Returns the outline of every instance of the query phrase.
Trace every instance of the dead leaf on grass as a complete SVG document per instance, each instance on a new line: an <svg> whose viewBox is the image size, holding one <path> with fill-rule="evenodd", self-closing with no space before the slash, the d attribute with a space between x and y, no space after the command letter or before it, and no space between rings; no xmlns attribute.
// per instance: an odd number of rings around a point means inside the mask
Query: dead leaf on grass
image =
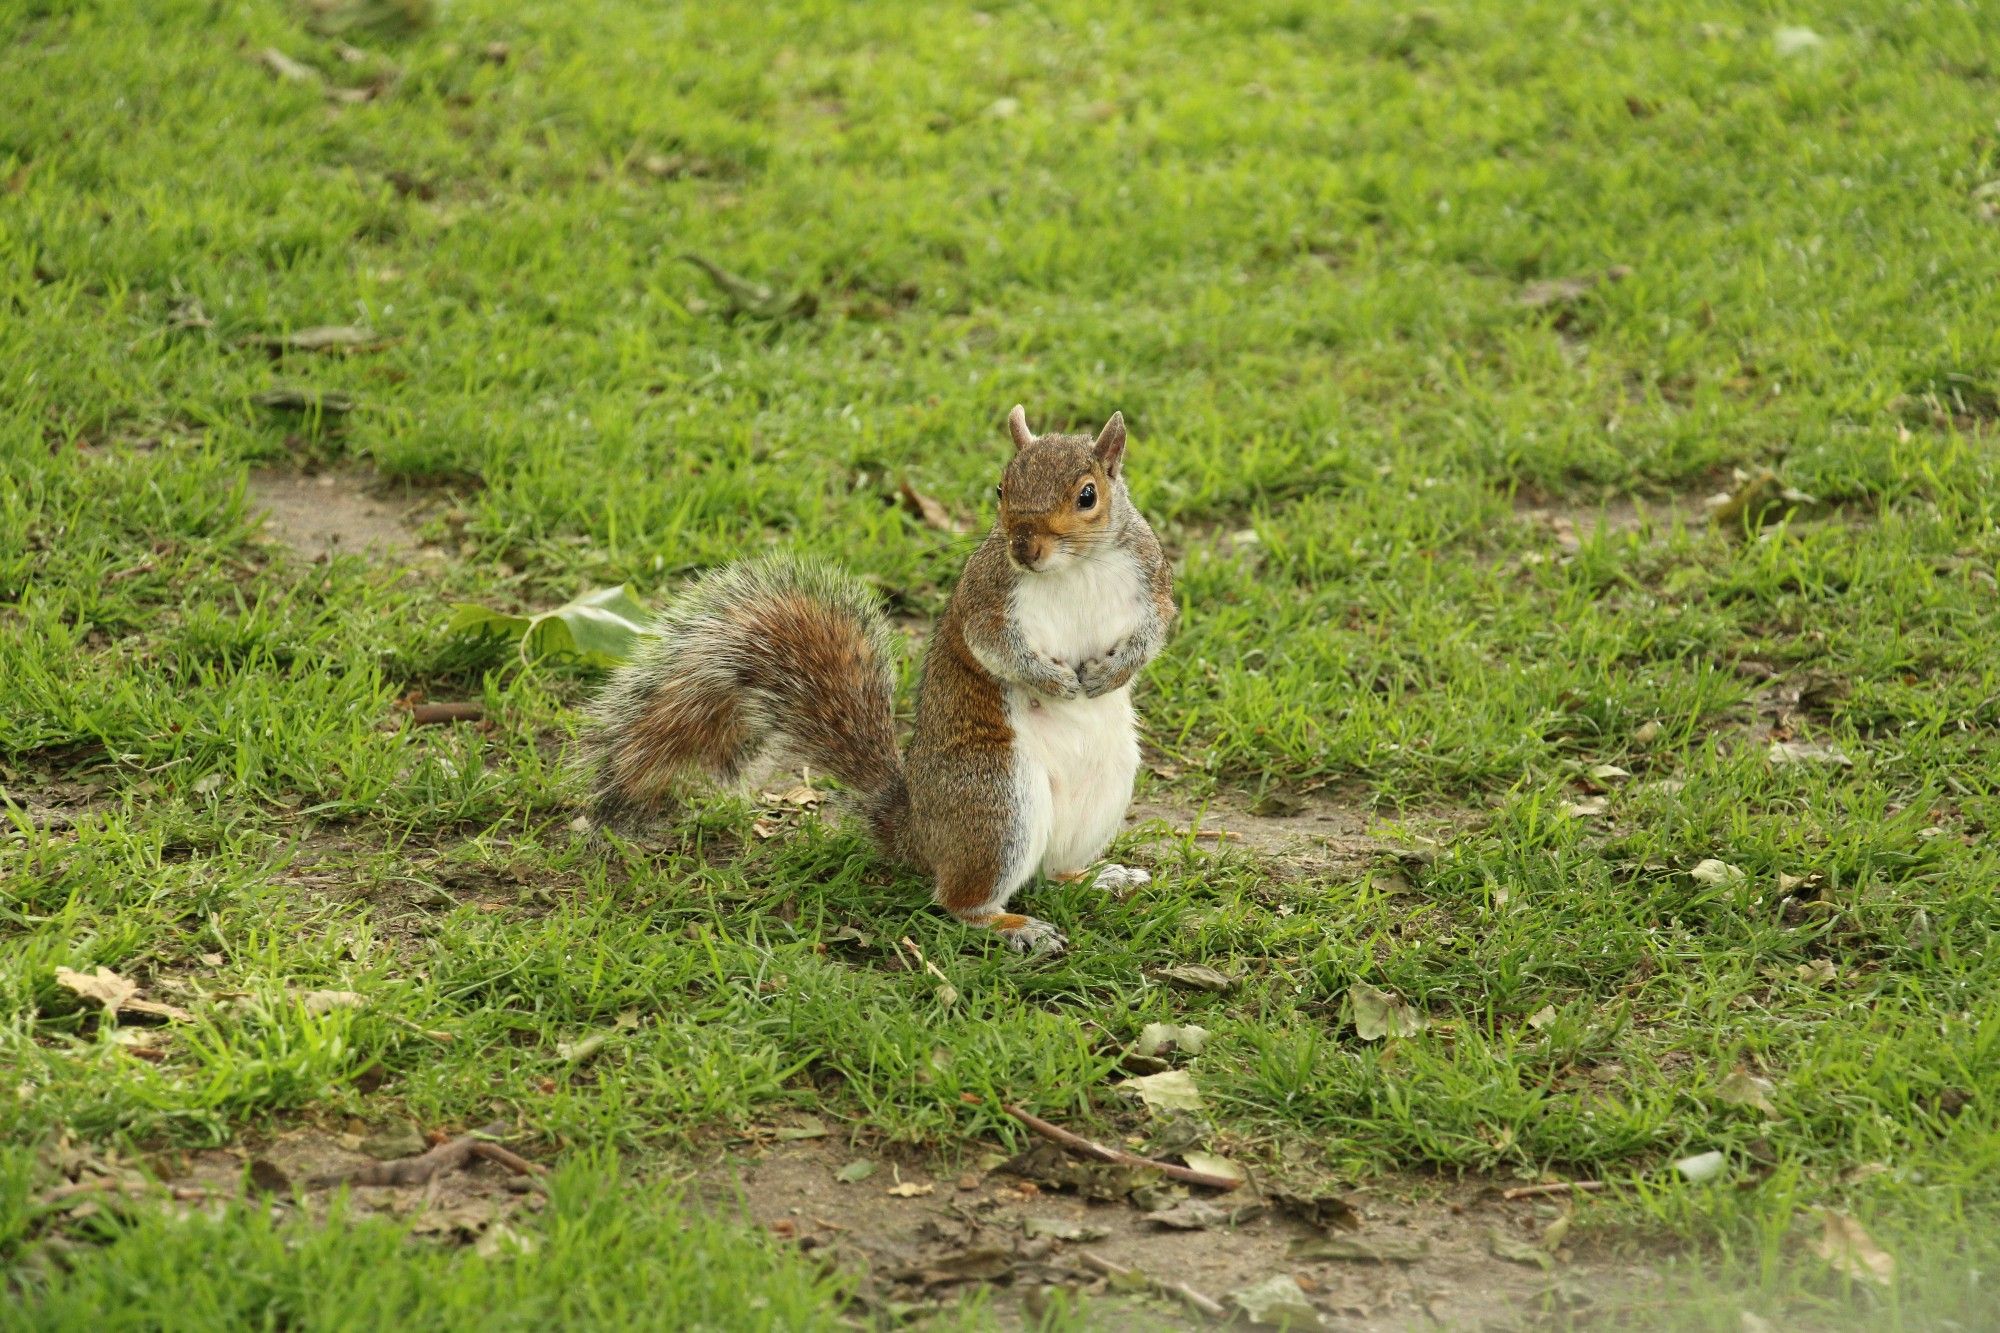
<svg viewBox="0 0 2000 1333"><path fill-rule="evenodd" d="M813 1116L803 1116L797 1124L776 1128L773 1137L779 1141L799 1141L823 1138L828 1136L829 1130L823 1121Z"/></svg>
<svg viewBox="0 0 2000 1333"><path fill-rule="evenodd" d="M1582 797L1574 801L1566 802L1560 807L1561 813L1572 818L1593 818L1604 815L1609 809L1609 801L1607 797L1598 795Z"/></svg>
<svg viewBox="0 0 2000 1333"><path fill-rule="evenodd" d="M1110 1234L1108 1230L1065 1219L1031 1216L1023 1219L1023 1234L1028 1239L1043 1238L1062 1241L1088 1242L1103 1239Z"/></svg>
<svg viewBox="0 0 2000 1333"><path fill-rule="evenodd" d="M1747 1106L1774 1116L1778 1113L1770 1097L1775 1088L1770 1080L1754 1075L1739 1066L1716 1086L1716 1098L1728 1104Z"/></svg>
<svg viewBox="0 0 2000 1333"><path fill-rule="evenodd" d="M281 80L293 82L320 83L323 77L317 70L290 57L276 48L267 47L257 53L257 60Z"/></svg>
<svg viewBox="0 0 2000 1333"><path fill-rule="evenodd" d="M359 992L328 990L315 990L302 993L299 998L306 1012L315 1016L322 1016L339 1009L360 1009L367 1005L367 998Z"/></svg>
<svg viewBox="0 0 2000 1333"><path fill-rule="evenodd" d="M1494 1227L1487 1232L1488 1249L1493 1256L1509 1262L1535 1267L1546 1270L1553 1266L1553 1260L1549 1253L1536 1244L1510 1234L1502 1228Z"/></svg>
<svg viewBox="0 0 2000 1333"><path fill-rule="evenodd" d="M1288 1274L1278 1274L1254 1285L1229 1293L1225 1302L1242 1315L1245 1320L1255 1326L1285 1328L1313 1328L1322 1326L1320 1316L1295 1278Z"/></svg>
<svg viewBox="0 0 2000 1333"><path fill-rule="evenodd" d="M1424 1030L1428 1020L1397 995L1357 981L1350 989L1354 1023L1358 1035L1365 1041L1379 1040L1386 1036L1408 1037Z"/></svg>
<svg viewBox="0 0 2000 1333"><path fill-rule="evenodd" d="M1354 1231L1361 1227L1361 1218L1354 1205L1342 1196L1330 1193L1303 1193L1280 1187L1265 1189L1265 1200L1291 1216L1329 1232L1335 1230Z"/></svg>
<svg viewBox="0 0 2000 1333"><path fill-rule="evenodd" d="M913 516L919 518L926 526L948 533L963 533L969 530L969 525L958 519L937 499L915 488L907 479L899 485L899 495L903 508Z"/></svg>
<svg viewBox="0 0 2000 1333"><path fill-rule="evenodd" d="M1837 1271L1856 1279L1884 1286L1894 1283L1896 1268L1894 1258L1881 1248L1861 1225L1845 1213L1832 1209L1820 1209L1823 1232L1812 1244L1813 1251Z"/></svg>
<svg viewBox="0 0 2000 1333"><path fill-rule="evenodd" d="M1138 1055L1156 1057L1177 1049L1190 1055L1199 1055L1204 1048L1209 1035L1207 1030L1197 1025L1154 1023L1145 1025L1134 1049Z"/></svg>
<svg viewBox="0 0 2000 1333"><path fill-rule="evenodd" d="M1529 1016L1526 1022L1531 1029L1540 1030L1545 1028L1557 1020L1558 1014L1553 1005L1548 1005Z"/></svg>
<svg viewBox="0 0 2000 1333"><path fill-rule="evenodd" d="M1827 743L1796 741L1773 741L1767 751L1767 759L1773 766L1785 766L1799 764L1826 764L1851 768L1853 760L1836 746Z"/></svg>
<svg viewBox="0 0 2000 1333"><path fill-rule="evenodd" d="M1186 1070L1171 1070L1162 1073L1126 1079L1115 1085L1120 1089L1137 1095L1146 1106L1157 1111L1189 1110L1196 1111L1203 1109L1202 1099L1191 1075Z"/></svg>
<svg viewBox="0 0 2000 1333"><path fill-rule="evenodd" d="M867 1179L876 1173L880 1164L868 1159L857 1159L836 1171L834 1177L840 1183L858 1183Z"/></svg>
<svg viewBox="0 0 2000 1333"><path fill-rule="evenodd" d="M1178 1230L1204 1230L1228 1224L1233 1220L1233 1211L1206 1200L1189 1198L1178 1202L1171 1207L1150 1213L1147 1220Z"/></svg>
<svg viewBox="0 0 2000 1333"><path fill-rule="evenodd" d="M100 965L92 974L82 973L66 967L58 967L55 972L56 981L82 997L100 1001L108 1017L115 1017L125 1001L137 995L139 988L137 984Z"/></svg>
<svg viewBox="0 0 2000 1333"><path fill-rule="evenodd" d="M1713 1150L1676 1160L1672 1165L1675 1172L1688 1182L1698 1184L1709 1182L1721 1176L1726 1168L1726 1157L1722 1152Z"/></svg>
<svg viewBox="0 0 2000 1333"><path fill-rule="evenodd" d="M367 347L375 345L380 341L375 333L366 327L346 325L308 326L287 334L263 336L247 340L275 349L313 352Z"/></svg>
<svg viewBox="0 0 2000 1333"><path fill-rule="evenodd" d="M1517 304L1529 309L1541 309L1575 303L1588 294L1602 282L1619 282L1631 275L1631 268L1624 265L1614 265L1599 273L1569 277L1534 281L1525 285L1517 297Z"/></svg>
<svg viewBox="0 0 2000 1333"><path fill-rule="evenodd" d="M1705 858L1687 872L1695 882L1716 887L1741 881L1746 877L1745 872L1736 866L1716 858Z"/></svg>
<svg viewBox="0 0 2000 1333"><path fill-rule="evenodd" d="M492 1259L516 1255L528 1255L534 1253L537 1241L531 1236L517 1231L503 1222L496 1222L485 1231L474 1247L476 1253L483 1258Z"/></svg>
<svg viewBox="0 0 2000 1333"><path fill-rule="evenodd" d="M1219 993L1228 991L1237 984L1237 978L1201 964L1180 964L1159 969L1158 975L1166 979L1191 988Z"/></svg>
<svg viewBox="0 0 2000 1333"><path fill-rule="evenodd" d="M266 1158L259 1157L251 1160L248 1167L248 1177L251 1188L260 1193L280 1195L290 1195L293 1190L292 1182L286 1173Z"/></svg>
<svg viewBox="0 0 2000 1333"><path fill-rule="evenodd" d="M1414 1264L1429 1256L1429 1242L1421 1239L1410 1240L1325 1236L1301 1238L1289 1244L1288 1256L1307 1261L1337 1261L1388 1264Z"/></svg>
<svg viewBox="0 0 2000 1333"><path fill-rule="evenodd" d="M280 386L251 395L250 401L256 405L275 410L305 413L318 413L329 416L346 414L355 410L357 403L351 395L338 391L324 391L297 386Z"/></svg>
<svg viewBox="0 0 2000 1333"><path fill-rule="evenodd" d="M123 1013L134 1013L173 1021L192 1022L194 1017L190 1012L173 1005L138 998L139 985L101 965L88 975L66 967L57 967L55 974L57 982L86 999L96 999L104 1006L105 1016L115 1020Z"/></svg>
<svg viewBox="0 0 2000 1333"><path fill-rule="evenodd" d="M1837 978L1837 968L1831 961L1821 958L1798 965L1794 970L1799 980L1814 984L1829 984Z"/></svg>
<svg viewBox="0 0 2000 1333"><path fill-rule="evenodd" d="M1248 1174L1240 1165L1228 1158L1204 1151L1192 1150L1181 1152L1182 1159L1189 1168L1207 1174L1243 1182L1248 1179Z"/></svg>

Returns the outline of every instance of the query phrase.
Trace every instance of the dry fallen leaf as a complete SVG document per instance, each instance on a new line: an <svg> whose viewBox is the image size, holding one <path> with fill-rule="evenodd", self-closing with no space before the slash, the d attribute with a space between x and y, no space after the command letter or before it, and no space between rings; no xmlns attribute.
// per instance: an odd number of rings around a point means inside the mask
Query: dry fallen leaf
<svg viewBox="0 0 2000 1333"><path fill-rule="evenodd" d="M1775 766L1814 763L1851 767L1854 761L1836 746L1827 743L1809 742L1773 741L1767 751L1767 759Z"/></svg>
<svg viewBox="0 0 2000 1333"><path fill-rule="evenodd" d="M324 1015L338 1009L358 1009L366 1006L367 1002L365 995L350 991L315 990L301 994L300 1001L307 1013L316 1016Z"/></svg>
<svg viewBox="0 0 2000 1333"><path fill-rule="evenodd" d="M192 1013L173 1005L138 998L139 985L100 965L92 974L84 974L65 967L58 967L55 974L57 982L85 998L98 1000L103 1004L106 1017L115 1019L122 1013L134 1013L175 1021L193 1021Z"/></svg>
<svg viewBox="0 0 2000 1333"><path fill-rule="evenodd" d="M1820 1209L1823 1232L1813 1244L1813 1251L1837 1271L1853 1278L1885 1286L1892 1284L1895 1277L1895 1262L1854 1218L1837 1210Z"/></svg>
<svg viewBox="0 0 2000 1333"><path fill-rule="evenodd" d="M1177 1049L1189 1055L1199 1055L1204 1048L1209 1035L1207 1030L1197 1025L1154 1023L1145 1025L1133 1050L1141 1056L1156 1057Z"/></svg>
<svg viewBox="0 0 2000 1333"><path fill-rule="evenodd" d="M1754 1075L1739 1067L1717 1084L1716 1095L1719 1100L1730 1104L1748 1106L1770 1115L1776 1115L1776 1109L1770 1097L1775 1088L1770 1080Z"/></svg>
<svg viewBox="0 0 2000 1333"><path fill-rule="evenodd" d="M1236 984L1237 979L1213 968L1198 964L1182 964L1159 969L1159 975L1169 980L1197 989L1224 993Z"/></svg>
<svg viewBox="0 0 2000 1333"><path fill-rule="evenodd" d="M1321 1318L1296 1280L1288 1274L1279 1274L1257 1284L1230 1293L1226 1301L1252 1325L1285 1328L1314 1328L1323 1326Z"/></svg>
<svg viewBox="0 0 2000 1333"><path fill-rule="evenodd" d="M1540 1030L1555 1022L1558 1016L1557 1012L1553 1005L1548 1005L1537 1011L1526 1020L1529 1027L1536 1030Z"/></svg>
<svg viewBox="0 0 2000 1333"><path fill-rule="evenodd" d="M1697 863L1688 873L1696 882L1712 886L1718 886L1738 882L1745 878L1745 873L1740 868L1716 858L1707 858Z"/></svg>
<svg viewBox="0 0 2000 1333"><path fill-rule="evenodd" d="M1185 1151L1180 1154L1184 1162L1191 1169L1215 1176L1241 1181L1247 1180L1247 1174L1241 1166L1226 1157L1202 1151Z"/></svg>
<svg viewBox="0 0 2000 1333"><path fill-rule="evenodd" d="M1406 1037L1415 1035L1427 1026L1427 1019L1398 996L1364 983L1355 983L1350 991L1356 1033L1365 1041L1378 1040L1386 1036Z"/></svg>
<svg viewBox="0 0 2000 1333"><path fill-rule="evenodd" d="M962 533L968 530L968 525L954 517L942 503L933 497L918 490L906 480L900 484L899 495L904 508L932 529L952 533Z"/></svg>
<svg viewBox="0 0 2000 1333"><path fill-rule="evenodd" d="M1564 815L1574 818L1591 818L1603 815L1609 810L1609 799L1600 795L1583 797L1577 800L1564 803L1560 808Z"/></svg>
<svg viewBox="0 0 2000 1333"><path fill-rule="evenodd" d="M1815 959L1807 963L1802 963L1795 968L1795 975L1802 981L1817 984L1827 984L1836 979L1837 969L1831 961L1826 959Z"/></svg>
<svg viewBox="0 0 2000 1333"><path fill-rule="evenodd" d="M928 1196L935 1191L935 1183L902 1182L888 1188L885 1193L891 1197L912 1198Z"/></svg>
<svg viewBox="0 0 2000 1333"><path fill-rule="evenodd" d="M1709 1151L1674 1161L1673 1168L1681 1177L1691 1183L1704 1183L1720 1176L1726 1167L1726 1157L1719 1151Z"/></svg>
<svg viewBox="0 0 2000 1333"><path fill-rule="evenodd" d="M103 1004L107 1016L115 1017L124 1002L137 994L139 986L109 969L100 966L91 974L85 974L66 967L57 967L55 974L58 983L87 999L95 999Z"/></svg>
<svg viewBox="0 0 2000 1333"><path fill-rule="evenodd" d="M1122 1080L1116 1087L1137 1095L1147 1107L1157 1110L1202 1110L1203 1102L1191 1075L1186 1070L1172 1070L1156 1074Z"/></svg>
<svg viewBox="0 0 2000 1333"><path fill-rule="evenodd" d="M365 347L378 341L377 336L372 330L359 326L329 325L303 328L288 334L256 339L268 346L299 351L319 351Z"/></svg>
<svg viewBox="0 0 2000 1333"><path fill-rule="evenodd" d="M835 1171L835 1179L842 1183L857 1183L871 1177L879 1168L878 1163L868 1159L858 1159Z"/></svg>

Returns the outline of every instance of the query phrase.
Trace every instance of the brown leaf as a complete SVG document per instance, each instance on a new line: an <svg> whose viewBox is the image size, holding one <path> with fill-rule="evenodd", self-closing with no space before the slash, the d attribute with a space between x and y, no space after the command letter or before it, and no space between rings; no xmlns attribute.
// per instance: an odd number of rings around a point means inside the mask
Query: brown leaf
<svg viewBox="0 0 2000 1333"><path fill-rule="evenodd" d="M1350 992L1356 1033L1365 1041L1375 1041L1387 1036L1408 1037L1424 1030L1429 1020L1397 995L1363 983L1355 983Z"/></svg>
<svg viewBox="0 0 2000 1333"><path fill-rule="evenodd" d="M193 1021L193 1014L176 1006L138 998L139 985L100 965L92 974L85 974L66 967L57 967L55 975L58 983L87 999L95 999L103 1004L106 1018L115 1018L126 1012L176 1021Z"/></svg>
<svg viewBox="0 0 2000 1333"><path fill-rule="evenodd" d="M248 1168L249 1180L252 1189L260 1193L290 1195L293 1189L292 1182L285 1172L267 1159L259 1156L251 1161Z"/></svg>
<svg viewBox="0 0 2000 1333"><path fill-rule="evenodd" d="M276 48L264 48L257 55L258 61L283 81L319 83L323 77L317 70L290 57Z"/></svg>
<svg viewBox="0 0 2000 1333"><path fill-rule="evenodd" d="M109 969L100 966L91 974L85 974L66 967L57 967L55 975L58 983L87 999L101 1001L108 1016L115 1017L124 1002L137 994L139 986Z"/></svg>
<svg viewBox="0 0 2000 1333"><path fill-rule="evenodd" d="M381 341L373 331L365 327L335 325L306 327L287 334L260 337L250 340L269 347L300 351L320 351L361 348L379 345Z"/></svg>
<svg viewBox="0 0 2000 1333"><path fill-rule="evenodd" d="M1159 969L1159 975L1168 980L1196 989L1218 992L1226 992L1237 984L1237 978L1201 964L1182 964Z"/></svg>
<svg viewBox="0 0 2000 1333"><path fill-rule="evenodd" d="M365 995L350 991L315 990L301 994L300 1000L307 1013L316 1016L324 1015L337 1009L358 1009L366 1006L367 1002Z"/></svg>
<svg viewBox="0 0 2000 1333"><path fill-rule="evenodd" d="M1895 1262L1854 1218L1837 1210L1820 1209L1823 1232L1813 1243L1812 1250L1839 1272L1856 1279L1884 1286L1892 1284L1895 1278Z"/></svg>
<svg viewBox="0 0 2000 1333"><path fill-rule="evenodd" d="M904 480L899 486L899 494L904 509L933 529L951 533L962 533L969 530L968 525L955 518L940 501L916 489L908 480Z"/></svg>

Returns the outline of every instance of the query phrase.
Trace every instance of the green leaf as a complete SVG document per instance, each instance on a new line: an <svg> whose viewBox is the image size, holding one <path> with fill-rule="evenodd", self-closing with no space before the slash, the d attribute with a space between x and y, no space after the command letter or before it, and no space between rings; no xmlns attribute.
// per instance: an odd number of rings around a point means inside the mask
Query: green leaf
<svg viewBox="0 0 2000 1333"><path fill-rule="evenodd" d="M472 603L457 603L445 632L457 636L494 636L516 643L524 665L549 657L574 657L591 666L613 667L629 659L639 639L647 635L648 612L625 585L593 590L555 609L530 616L510 614Z"/></svg>

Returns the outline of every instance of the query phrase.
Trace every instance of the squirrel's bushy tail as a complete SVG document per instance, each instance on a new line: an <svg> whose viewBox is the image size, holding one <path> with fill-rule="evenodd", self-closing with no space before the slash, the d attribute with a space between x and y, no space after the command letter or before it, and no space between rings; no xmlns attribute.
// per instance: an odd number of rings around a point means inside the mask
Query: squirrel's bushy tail
<svg viewBox="0 0 2000 1333"><path fill-rule="evenodd" d="M695 773L732 781L761 756L802 764L832 775L862 794L862 811L884 848L897 852L908 797L893 728L893 683L887 624L877 599L858 579L823 564L782 556L742 561L700 579L659 616L641 652L614 675L595 705L587 745L598 818L609 821L657 809L677 778Z"/></svg>

